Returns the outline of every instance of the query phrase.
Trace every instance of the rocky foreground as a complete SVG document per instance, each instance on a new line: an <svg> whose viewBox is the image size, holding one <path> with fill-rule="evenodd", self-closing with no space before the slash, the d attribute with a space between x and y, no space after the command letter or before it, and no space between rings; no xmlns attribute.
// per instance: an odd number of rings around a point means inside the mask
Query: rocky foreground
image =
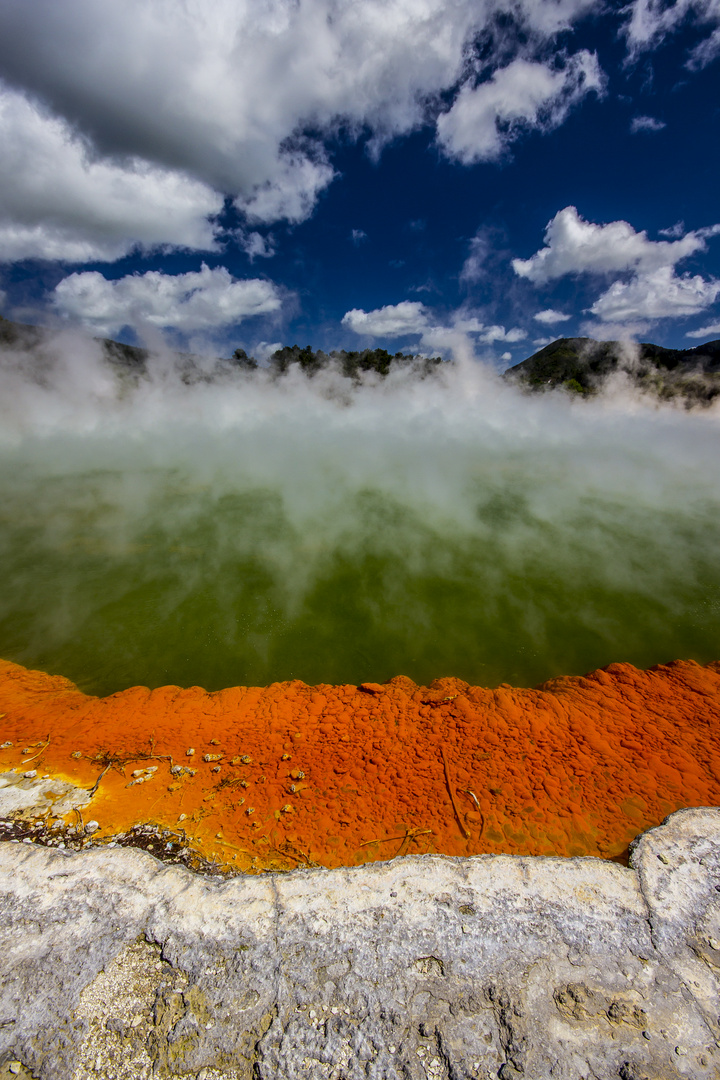
<svg viewBox="0 0 720 1080"><path fill-rule="evenodd" d="M635 842L629 868L596 859L414 856L363 867L213 879L164 865L143 851L98 849L71 854L19 843L0 843L0 968L0 1076L33 1076L41 1080L143 1080L152 1076L201 1080L357 1080L466 1080L483 1078L700 1080L720 1076L720 809L682 810Z"/></svg>

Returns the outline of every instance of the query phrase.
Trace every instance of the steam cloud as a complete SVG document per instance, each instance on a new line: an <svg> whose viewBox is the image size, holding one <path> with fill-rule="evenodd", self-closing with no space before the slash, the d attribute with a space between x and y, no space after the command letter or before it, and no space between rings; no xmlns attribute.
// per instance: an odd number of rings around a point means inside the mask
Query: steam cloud
<svg viewBox="0 0 720 1080"><path fill-rule="evenodd" d="M434 378L401 371L357 385L328 370L308 379L297 370L279 378L209 363L188 376L161 355L143 372L117 371L100 361L98 345L68 332L33 353L4 352L0 370L0 550L7 582L0 598L0 656L65 674L98 693L137 683L199 683L209 688L298 677L308 682L383 679L402 672L422 682L449 673L488 685L504 680L528 685L555 674L579 672L620 659L646 665L679 657L715 658L720 620L720 576L716 556L720 527L720 478L715 467L719 413L649 405L620 385L594 401L574 401L562 392L527 397L474 361L447 365Z"/></svg>

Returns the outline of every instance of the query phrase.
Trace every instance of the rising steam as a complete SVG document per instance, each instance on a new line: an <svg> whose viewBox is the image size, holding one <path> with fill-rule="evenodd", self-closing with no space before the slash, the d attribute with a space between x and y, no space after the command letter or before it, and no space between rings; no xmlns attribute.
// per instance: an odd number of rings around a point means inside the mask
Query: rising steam
<svg viewBox="0 0 720 1080"><path fill-rule="evenodd" d="M297 370L276 379L267 372L244 373L225 365L179 370L169 356L157 355L145 371L114 368L102 361L96 343L67 334L30 353L4 352L0 377L0 549L6 585L0 597L0 656L67 675L94 691L108 692L135 683L219 686L296 678L311 682L381 680L404 672L422 683L448 673L488 685L503 681L531 684L555 674L581 672L619 659L647 665L677 657L716 658L720 625L720 479L716 467L719 414L652 405L619 384L606 396L578 402L565 393L523 394L474 361L447 365L429 378L405 370L355 383L328 369L309 379Z"/></svg>

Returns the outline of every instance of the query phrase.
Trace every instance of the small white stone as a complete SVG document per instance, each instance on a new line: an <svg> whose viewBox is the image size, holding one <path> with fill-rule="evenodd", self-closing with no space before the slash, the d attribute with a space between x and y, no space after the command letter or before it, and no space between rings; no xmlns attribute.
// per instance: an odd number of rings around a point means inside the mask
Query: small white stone
<svg viewBox="0 0 720 1080"><path fill-rule="evenodd" d="M28 770L23 773L23 777L27 779L31 779L37 777L37 770Z"/></svg>
<svg viewBox="0 0 720 1080"><path fill-rule="evenodd" d="M22 1066L21 1062L17 1061L10 1062L8 1067L11 1074L16 1075L20 1073Z"/></svg>
<svg viewBox="0 0 720 1080"><path fill-rule="evenodd" d="M90 820L85 826L85 832L91 834L97 831L100 827L99 821L94 820Z"/></svg>
<svg viewBox="0 0 720 1080"><path fill-rule="evenodd" d="M317 1015L316 1011L314 1010L310 1010L309 1015L310 1019L315 1019Z"/></svg>
<svg viewBox="0 0 720 1080"><path fill-rule="evenodd" d="M138 1027L142 1022L143 1018L141 1014L137 1014L131 1022L131 1026L134 1028Z"/></svg>

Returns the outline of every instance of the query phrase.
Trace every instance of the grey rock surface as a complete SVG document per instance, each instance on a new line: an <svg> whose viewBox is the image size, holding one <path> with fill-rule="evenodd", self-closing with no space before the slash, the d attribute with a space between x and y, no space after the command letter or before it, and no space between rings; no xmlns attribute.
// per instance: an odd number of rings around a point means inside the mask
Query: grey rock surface
<svg viewBox="0 0 720 1080"><path fill-rule="evenodd" d="M506 1080L661 1080L720 1078L720 809L683 810L635 841L630 869L595 859L424 856L344 870L317 870L217 881L159 862L143 851L98 848L71 855L33 845L0 843L0 1076L22 1075L51 1080L186 1078L197 1080L485 1080L494 1076Z"/></svg>

